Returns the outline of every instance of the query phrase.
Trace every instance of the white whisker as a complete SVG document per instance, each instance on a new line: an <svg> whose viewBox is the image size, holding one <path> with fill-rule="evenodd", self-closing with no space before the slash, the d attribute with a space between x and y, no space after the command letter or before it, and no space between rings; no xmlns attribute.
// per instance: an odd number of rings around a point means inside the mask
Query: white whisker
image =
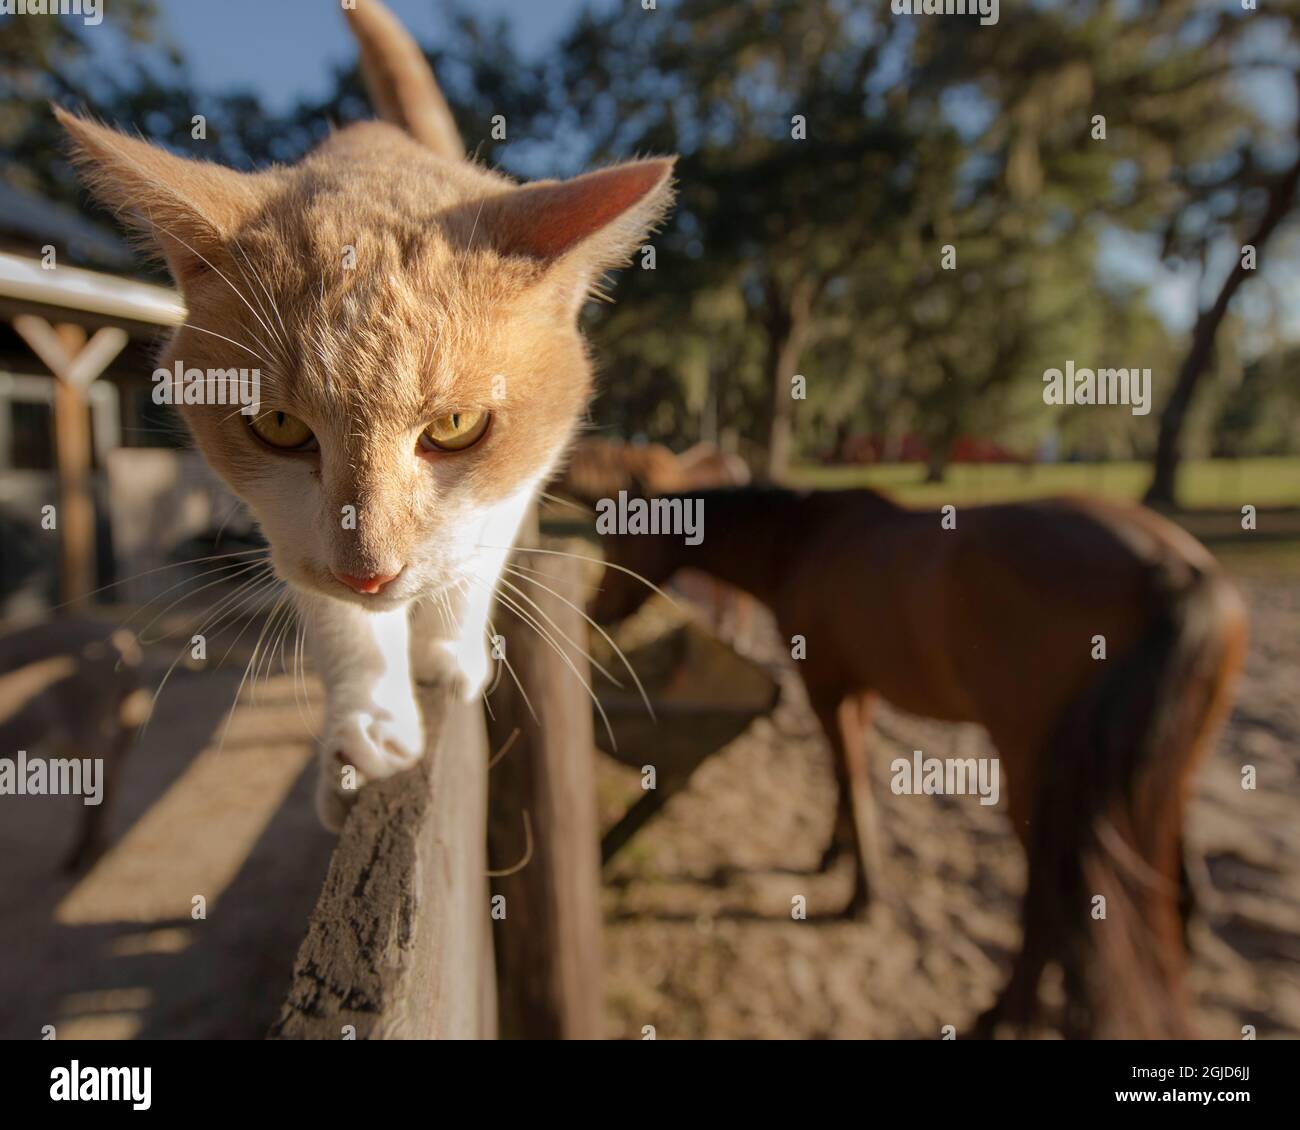
<svg viewBox="0 0 1300 1130"><path fill-rule="evenodd" d="M594 667L618 688L623 689L623 684L615 677L607 669L591 656L589 652L560 628L553 618L535 601L514 584L503 577L498 582L507 586L521 599L525 601L543 617L550 626L555 631Z"/></svg>
<svg viewBox="0 0 1300 1130"><path fill-rule="evenodd" d="M651 718L657 720L650 700L636 672L622 650L605 629L587 614L580 606L564 597L561 593L518 571L507 562L505 570L533 584L551 594L579 613L590 626L595 629L614 651L629 673L644 703Z"/></svg>
<svg viewBox="0 0 1300 1130"><path fill-rule="evenodd" d="M270 334L270 329L245 297L224 273L199 252L183 239L156 222L152 217L148 217L150 223L181 244L202 261L221 278L266 330ZM273 354L277 351L270 348L256 335L252 335L261 348Z"/></svg>
<svg viewBox="0 0 1300 1130"><path fill-rule="evenodd" d="M495 594L498 600L538 634L559 656L585 689L600 717L608 735L613 749L617 751L617 743L608 716L590 684L583 676L571 659L547 631L534 621L527 612L519 607L504 593L497 590Z"/></svg>
<svg viewBox="0 0 1300 1130"><path fill-rule="evenodd" d="M528 546L507 547L481 545L477 548L490 549L512 549L518 552L538 553L574 559L582 561L592 561L624 573L643 583L653 591L667 600L676 608L683 608L677 600L640 574L628 568L594 556Z"/></svg>

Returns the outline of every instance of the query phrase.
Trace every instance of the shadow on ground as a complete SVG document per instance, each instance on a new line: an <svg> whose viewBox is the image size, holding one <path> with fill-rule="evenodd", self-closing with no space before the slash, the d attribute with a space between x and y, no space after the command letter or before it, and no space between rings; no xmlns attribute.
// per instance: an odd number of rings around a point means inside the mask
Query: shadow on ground
<svg viewBox="0 0 1300 1130"><path fill-rule="evenodd" d="M131 754L113 824L113 847L91 872L75 880L58 870L81 813L78 798L0 797L0 1038L38 1038L52 1024L59 1038L260 1038L278 1013L294 956L324 877L333 841L317 824L311 804L309 704L299 704L292 680L280 675L260 685L255 701L244 701L223 732L243 670L221 669L201 674L178 672L167 684L150 727Z"/></svg>

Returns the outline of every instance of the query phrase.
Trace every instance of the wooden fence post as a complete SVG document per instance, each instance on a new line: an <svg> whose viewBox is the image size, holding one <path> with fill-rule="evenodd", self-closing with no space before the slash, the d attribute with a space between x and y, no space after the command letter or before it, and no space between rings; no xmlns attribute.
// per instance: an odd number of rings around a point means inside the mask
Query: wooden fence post
<svg viewBox="0 0 1300 1130"><path fill-rule="evenodd" d="M344 828L295 965L292 986L271 1037L294 1039L493 1038L497 1029L495 992L485 853L488 758L481 705L465 703L447 686L422 689L421 704L426 722L426 753L418 768L363 788Z"/></svg>
<svg viewBox="0 0 1300 1130"><path fill-rule="evenodd" d="M499 603L493 614L493 628L502 637L508 670L503 670L490 698L489 743L498 758L490 771L489 856L493 869L512 871L493 878L493 894L505 917L493 919L502 1037L538 1039L599 1039L602 1027L600 862L594 779L592 703L578 676L590 683L587 657L563 637L586 646L587 624L577 607L582 599L579 561L522 550L516 556L530 568L542 569L536 584L513 580L535 605L503 585L504 603L522 607L522 618ZM533 619L566 653L574 671L526 620Z"/></svg>

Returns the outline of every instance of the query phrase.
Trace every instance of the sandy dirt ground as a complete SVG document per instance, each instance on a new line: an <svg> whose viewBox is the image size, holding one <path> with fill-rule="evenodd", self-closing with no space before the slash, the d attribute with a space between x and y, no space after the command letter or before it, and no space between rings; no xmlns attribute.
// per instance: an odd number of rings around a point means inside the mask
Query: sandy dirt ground
<svg viewBox="0 0 1300 1130"><path fill-rule="evenodd" d="M81 816L80 798L0 797L0 1038L39 1038L49 1025L59 1038L260 1038L278 1013L305 922L322 884L334 840L317 823L311 804L312 702L300 701L292 680L281 674L244 696L227 729L226 718L244 670L244 658L232 654L229 666L198 674L178 668L158 699L155 718L130 755L113 821L115 843L98 865L82 877L67 876L59 868ZM176 651L174 643L149 650L149 675L160 680Z"/></svg>
<svg viewBox="0 0 1300 1130"><path fill-rule="evenodd" d="M878 711L873 742L874 785L887 836L888 899L865 924L836 918L849 896L849 874L810 875L830 835L835 795L827 751L790 663L780 663L774 631L768 622L747 651L779 675L784 693L779 708L699 769L689 786L612 862L607 887L606 965L609 1035L637 1039L652 1025L658 1038L938 1038L945 1024L962 1033L999 990L1018 944L1017 908L1025 874L1021 853L1000 811L969 797L895 796L889 789L889 762L916 749L937 757L989 754L981 729L930 722L887 708ZM1296 672L1300 657L1300 584L1275 578L1239 577L1252 611L1252 644L1235 711L1199 783L1189 834L1208 861L1214 904L1193 928L1192 980L1204 1036L1239 1039L1248 1024L1263 1038L1300 1036L1300 705ZM607 822L640 790L637 774L602 761L600 787ZM1258 789L1241 788L1241 765L1257 766ZM792 920L792 898L806 898L808 920Z"/></svg>
<svg viewBox="0 0 1300 1130"><path fill-rule="evenodd" d="M888 789L888 761L918 748L933 756L978 753L983 739L979 730L935 724L886 709L878 714L873 759L887 839L889 897L866 924L837 918L848 896L848 872L810 875L830 834L834 798L827 753L789 662L782 663L772 629L760 622L747 650L783 684L781 705L701 768L684 791L626 846L607 871L605 958L608 1035L640 1039L652 1025L658 1038L935 1038L948 1023L961 1033L999 988L1018 942L1017 903L1024 867L1002 815L970 798L896 797ZM76 799L0 798L0 1038L36 1038L51 1024L60 1036L260 1038L278 1011L298 944L327 867L332 841L316 824L310 801L312 728L320 701L300 701L292 679L278 674L242 700L227 732L224 721L244 668L242 654L206 673L178 671L159 700L157 717L130 758L112 850L89 875L73 879L57 869L80 817ZM1300 708L1295 675L1300 657L1300 584L1264 575L1241 578L1254 617L1251 651L1236 709L1199 786L1190 833L1207 857L1216 899L1194 934L1193 978L1204 1034L1236 1039L1251 1024L1261 1037L1300 1037ZM600 756L598 775L603 820L611 824L640 792L638 774ZM1257 766L1258 790L1240 788L1241 764ZM149 653L154 675L160 677L175 648ZM806 898L808 920L791 920L791 898Z"/></svg>

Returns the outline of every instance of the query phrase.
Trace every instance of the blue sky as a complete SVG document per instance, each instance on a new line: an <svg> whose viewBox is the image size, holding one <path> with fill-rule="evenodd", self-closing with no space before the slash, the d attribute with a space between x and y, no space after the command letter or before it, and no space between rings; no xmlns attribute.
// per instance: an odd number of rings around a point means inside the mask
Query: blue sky
<svg viewBox="0 0 1300 1130"><path fill-rule="evenodd" d="M164 0L159 5L161 31L180 48L190 73L202 90L243 88L256 91L270 109L280 112L300 97L321 97L329 92L334 68L356 57L338 0ZM582 8L592 4L601 8L617 0L475 0L466 6L481 17L505 17L518 46L527 55L542 53L552 46ZM387 0L388 5L423 46L437 46L450 6L440 0ZM106 53L126 50L125 44L105 42Z"/></svg>

